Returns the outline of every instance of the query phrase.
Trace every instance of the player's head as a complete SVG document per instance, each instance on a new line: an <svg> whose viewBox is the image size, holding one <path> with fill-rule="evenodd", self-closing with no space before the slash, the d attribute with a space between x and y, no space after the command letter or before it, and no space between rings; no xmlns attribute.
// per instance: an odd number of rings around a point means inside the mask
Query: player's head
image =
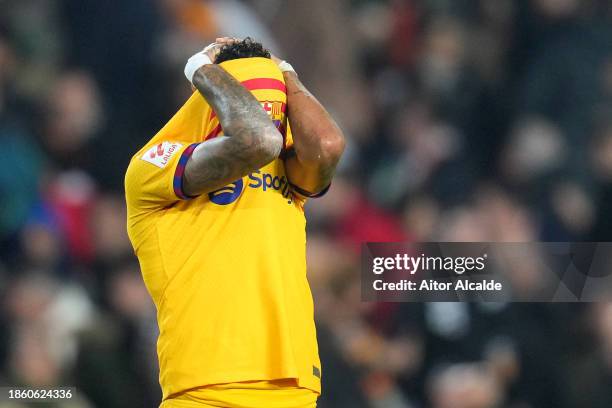
<svg viewBox="0 0 612 408"><path fill-rule="evenodd" d="M259 57L270 58L271 56L270 51L264 47L261 43L254 41L251 37L246 37L245 39L229 43L222 47L216 57L215 63L219 63L230 60L244 58Z"/></svg>

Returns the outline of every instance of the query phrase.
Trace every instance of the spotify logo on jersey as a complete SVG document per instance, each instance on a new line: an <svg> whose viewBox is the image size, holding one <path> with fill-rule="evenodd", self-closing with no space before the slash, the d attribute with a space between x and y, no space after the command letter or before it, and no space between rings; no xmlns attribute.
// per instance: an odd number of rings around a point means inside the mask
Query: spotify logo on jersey
<svg viewBox="0 0 612 408"><path fill-rule="evenodd" d="M236 180L236 181L208 194L210 201L216 204L221 205L225 205L230 204L237 200L241 193L243 189L243 180L241 179Z"/></svg>
<svg viewBox="0 0 612 408"><path fill-rule="evenodd" d="M247 175L248 179L240 179L208 194L210 202L219 205L227 205L236 202L242 193L247 188L268 194L272 192L280 193L281 197L289 204L292 204L292 200L290 184L284 175L275 175L257 170Z"/></svg>

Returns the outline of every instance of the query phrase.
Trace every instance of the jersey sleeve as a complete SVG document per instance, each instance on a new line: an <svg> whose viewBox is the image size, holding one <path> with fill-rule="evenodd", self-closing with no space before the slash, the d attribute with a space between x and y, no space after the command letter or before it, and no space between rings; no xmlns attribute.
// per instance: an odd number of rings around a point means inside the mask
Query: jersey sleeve
<svg viewBox="0 0 612 408"><path fill-rule="evenodd" d="M129 206L138 208L142 210L159 208L167 206L179 200L190 198L183 191L183 176L186 164L198 143L190 144L171 141L163 141L145 148L132 158L127 170L125 180L126 199Z"/></svg>

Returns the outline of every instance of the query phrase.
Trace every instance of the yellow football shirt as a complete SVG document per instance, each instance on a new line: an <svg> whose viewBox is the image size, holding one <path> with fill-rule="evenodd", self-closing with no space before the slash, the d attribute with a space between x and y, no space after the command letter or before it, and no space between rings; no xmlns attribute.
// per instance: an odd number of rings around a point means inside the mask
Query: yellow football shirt
<svg viewBox="0 0 612 408"><path fill-rule="evenodd" d="M214 113L201 95L195 92L168 123L132 158L125 177L129 237L139 260L144 280L157 308L159 329L158 350L161 384L164 398L204 385L249 381L295 378L299 386L319 393L321 372L316 339L312 298L306 275L304 201L293 193L286 177L283 161L278 159L217 191L190 199L182 193L182 176L186 163L197 144L223 133ZM230 60L220 64L255 95L285 138L285 148L292 143L286 116L286 90L282 74L271 60L264 58Z"/></svg>

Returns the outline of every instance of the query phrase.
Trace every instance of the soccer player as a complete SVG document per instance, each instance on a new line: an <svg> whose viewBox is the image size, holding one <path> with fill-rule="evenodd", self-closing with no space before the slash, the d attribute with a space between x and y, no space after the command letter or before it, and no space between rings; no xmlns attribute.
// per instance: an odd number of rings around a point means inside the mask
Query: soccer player
<svg viewBox="0 0 612 408"><path fill-rule="evenodd" d="M307 91L290 65L273 57L262 45L249 39L221 38L189 59L184 72L197 90L170 120L132 159L125 178L129 236L140 262L143 278L156 306L159 328L158 351L163 399L161 407L314 407L320 391L321 371L316 339L312 299L306 275L305 199L321 195L328 188L344 147L344 135L320 103Z"/></svg>

